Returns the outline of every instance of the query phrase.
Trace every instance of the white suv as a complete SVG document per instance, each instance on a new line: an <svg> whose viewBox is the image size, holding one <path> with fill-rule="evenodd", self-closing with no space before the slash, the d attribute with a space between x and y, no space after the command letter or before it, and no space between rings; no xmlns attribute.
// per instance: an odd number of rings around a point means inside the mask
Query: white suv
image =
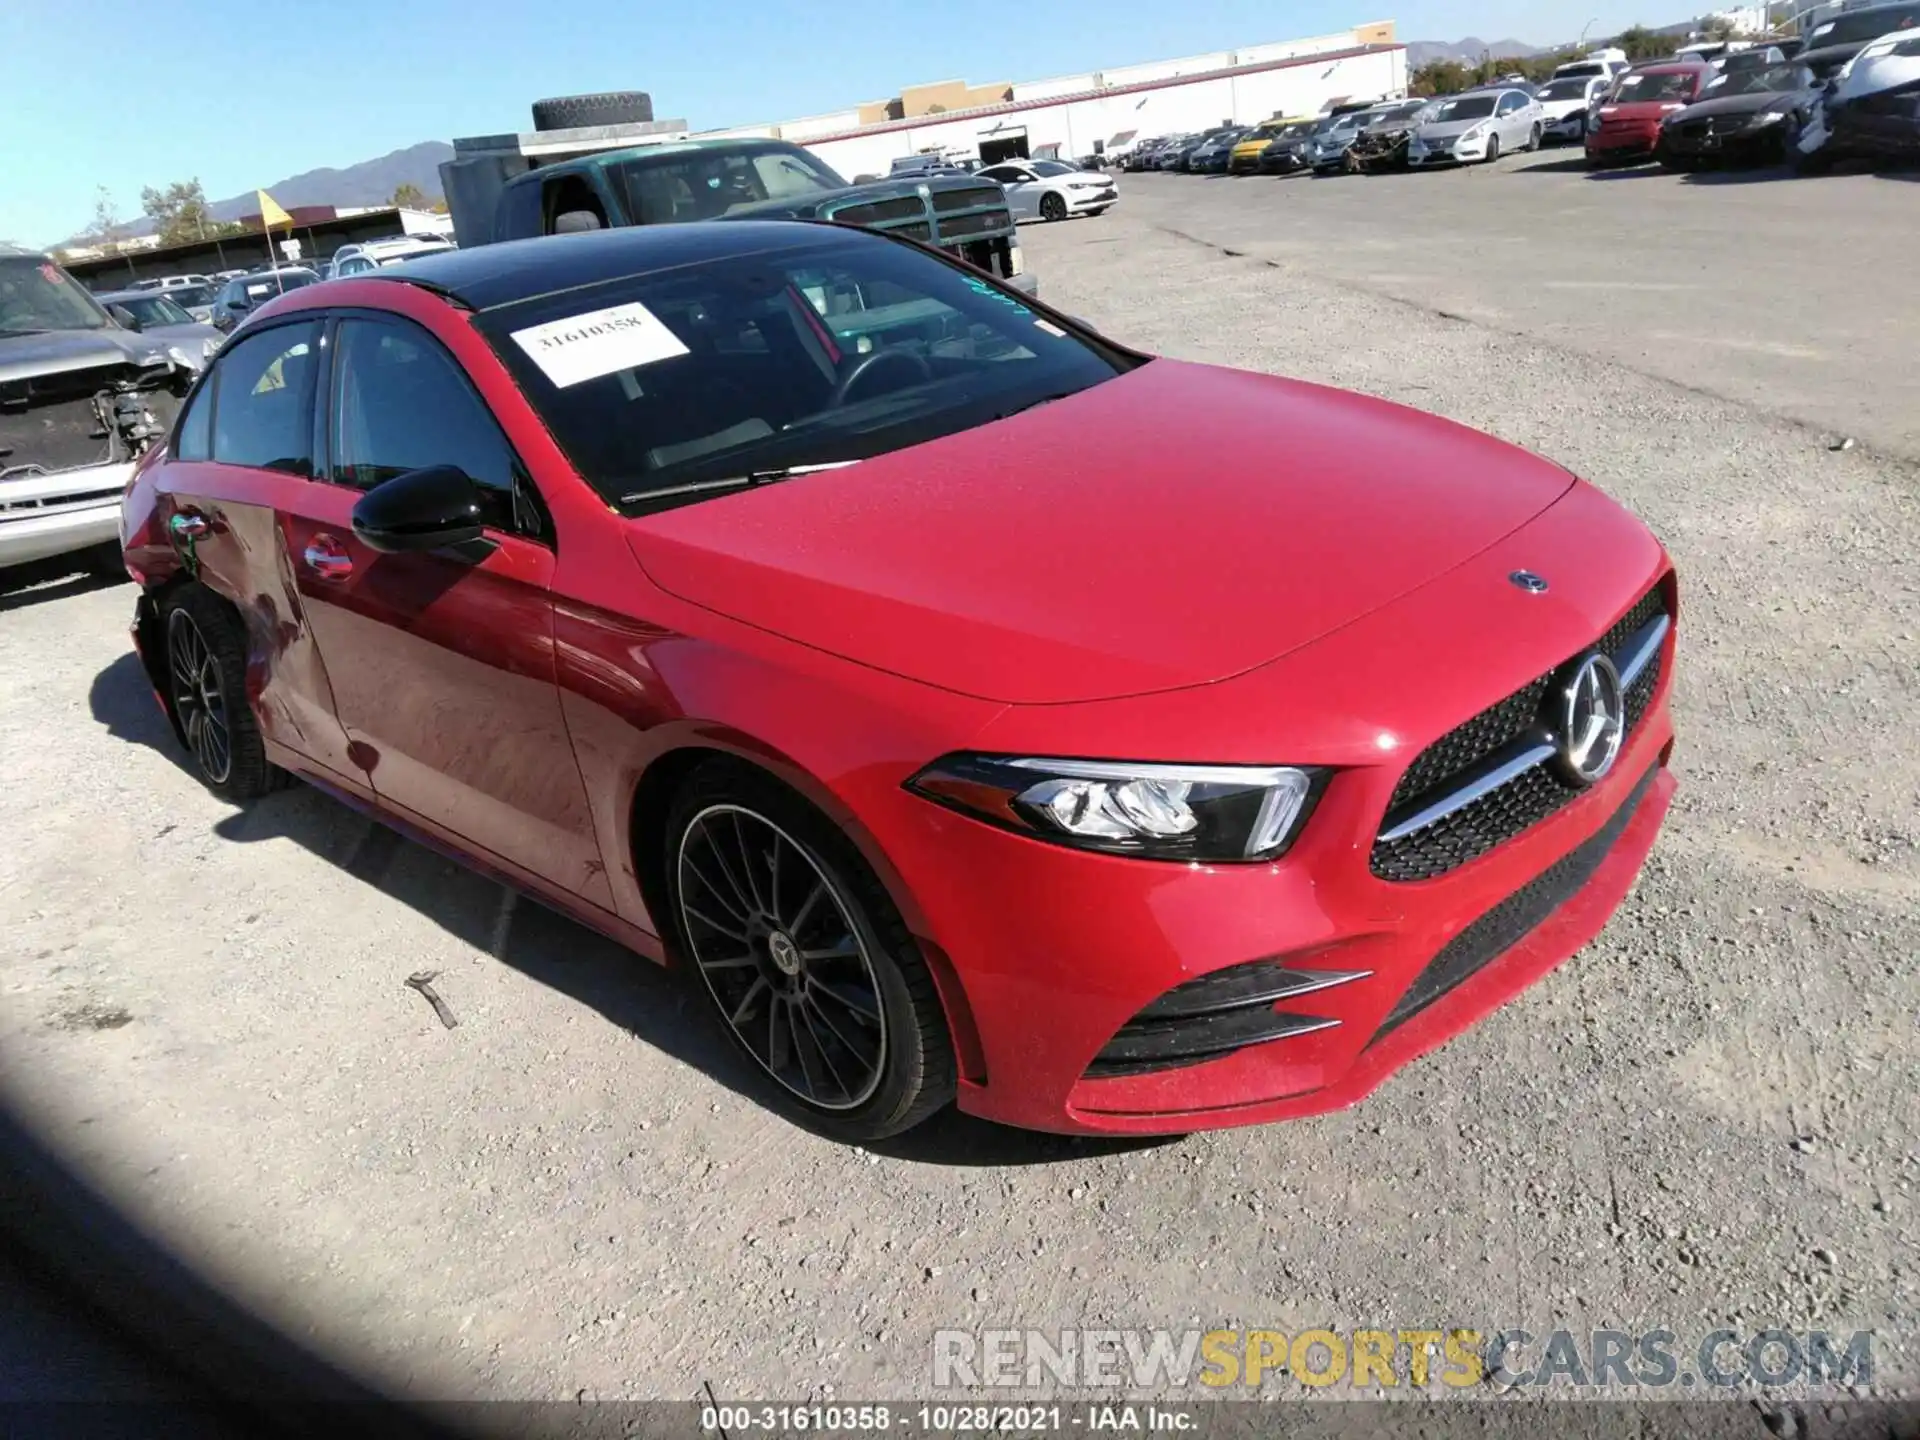
<svg viewBox="0 0 1920 1440"><path fill-rule="evenodd" d="M386 266L397 264L425 255L445 252L454 248L452 242L434 236L406 236L347 245L336 252L327 266L324 278L335 279L367 274Z"/></svg>

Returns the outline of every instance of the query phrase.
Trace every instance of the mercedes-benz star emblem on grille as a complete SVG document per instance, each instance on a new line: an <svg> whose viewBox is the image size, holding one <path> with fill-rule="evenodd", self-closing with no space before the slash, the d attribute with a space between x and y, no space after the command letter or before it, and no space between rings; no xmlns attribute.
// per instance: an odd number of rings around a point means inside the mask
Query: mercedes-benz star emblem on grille
<svg viewBox="0 0 1920 1440"><path fill-rule="evenodd" d="M1561 692L1562 704L1557 762L1568 779L1579 786L1593 786L1609 772L1620 752L1625 734L1625 707L1619 673L1607 655L1595 651L1577 663Z"/></svg>
<svg viewBox="0 0 1920 1440"><path fill-rule="evenodd" d="M1527 570L1517 570L1510 573L1509 579L1512 584L1530 594L1539 594L1548 591L1548 582L1544 577Z"/></svg>

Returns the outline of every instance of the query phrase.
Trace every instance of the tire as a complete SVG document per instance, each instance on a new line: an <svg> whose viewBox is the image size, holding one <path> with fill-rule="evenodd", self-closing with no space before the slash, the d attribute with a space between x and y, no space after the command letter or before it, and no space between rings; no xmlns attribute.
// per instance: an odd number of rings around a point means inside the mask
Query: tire
<svg viewBox="0 0 1920 1440"><path fill-rule="evenodd" d="M1833 168L1834 158L1830 151L1830 147L1825 147L1810 154L1795 151L1793 158L1793 166L1795 173L1804 176L1817 176L1826 174Z"/></svg>
<svg viewBox="0 0 1920 1440"><path fill-rule="evenodd" d="M957 1087L953 1047L932 975L892 901L850 841L811 805L763 773L738 762L716 759L688 775L671 803L666 829L668 906L678 948L731 1040L763 1076L778 1105L818 1132L845 1143L873 1141L910 1129L950 1102Z"/></svg>
<svg viewBox="0 0 1920 1440"><path fill-rule="evenodd" d="M100 578L124 581L129 578L120 544L116 541L108 541L88 548L77 557L84 572Z"/></svg>
<svg viewBox="0 0 1920 1440"><path fill-rule="evenodd" d="M1053 191L1042 196L1039 208L1040 218L1050 222L1063 220L1068 217L1067 205L1063 197Z"/></svg>
<svg viewBox="0 0 1920 1440"><path fill-rule="evenodd" d="M1531 129L1529 142L1526 148L1529 153L1540 151L1544 144L1544 130L1542 125L1536 123Z"/></svg>
<svg viewBox="0 0 1920 1440"><path fill-rule="evenodd" d="M195 771L210 791L231 803L242 804L263 796L284 783L284 775L266 759L264 744L248 698L246 647L243 626L230 606L206 587L194 582L174 592L162 606L161 619L166 648L167 705L192 757Z"/></svg>
<svg viewBox="0 0 1920 1440"><path fill-rule="evenodd" d="M1496 164L1502 154L1498 135L1491 135L1489 138L1484 163L1491 165Z"/></svg>
<svg viewBox="0 0 1920 1440"><path fill-rule="evenodd" d="M596 126L651 122L654 117L650 95L646 92L604 92L599 93L542 99L532 104L533 129L540 131Z"/></svg>

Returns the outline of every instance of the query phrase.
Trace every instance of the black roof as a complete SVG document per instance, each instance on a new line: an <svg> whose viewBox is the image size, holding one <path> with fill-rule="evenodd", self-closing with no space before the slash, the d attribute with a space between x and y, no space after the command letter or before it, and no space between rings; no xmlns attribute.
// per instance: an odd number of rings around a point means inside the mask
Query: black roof
<svg viewBox="0 0 1920 1440"><path fill-rule="evenodd" d="M448 295L475 310L491 309L550 294L698 263L827 242L884 244L889 242L855 227L802 222L730 220L612 228L600 231L508 241L423 256L363 278L420 284Z"/></svg>

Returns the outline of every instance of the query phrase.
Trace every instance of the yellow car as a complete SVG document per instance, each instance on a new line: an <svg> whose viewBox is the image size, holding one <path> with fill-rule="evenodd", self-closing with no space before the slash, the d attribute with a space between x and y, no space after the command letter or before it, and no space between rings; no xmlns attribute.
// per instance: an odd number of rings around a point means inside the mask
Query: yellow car
<svg viewBox="0 0 1920 1440"><path fill-rule="evenodd" d="M1277 116L1261 123L1231 150L1228 166L1229 173L1241 174L1258 172L1261 155L1268 144L1279 136L1289 126L1300 124L1304 120L1310 121L1313 117L1281 117Z"/></svg>

